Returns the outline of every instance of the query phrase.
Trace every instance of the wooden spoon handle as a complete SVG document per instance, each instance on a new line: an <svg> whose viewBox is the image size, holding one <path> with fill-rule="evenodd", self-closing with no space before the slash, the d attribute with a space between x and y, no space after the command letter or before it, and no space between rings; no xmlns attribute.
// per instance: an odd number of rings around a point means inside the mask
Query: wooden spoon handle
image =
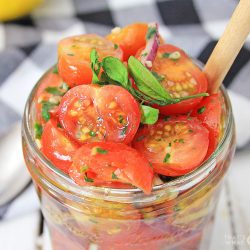
<svg viewBox="0 0 250 250"><path fill-rule="evenodd" d="M207 62L205 66L204 71L208 78L209 84L208 93L217 93L220 86L225 77L233 63L235 59L243 45L247 37L250 32L250 0L240 0L240 1L233 14L222 36L218 42Z"/></svg>

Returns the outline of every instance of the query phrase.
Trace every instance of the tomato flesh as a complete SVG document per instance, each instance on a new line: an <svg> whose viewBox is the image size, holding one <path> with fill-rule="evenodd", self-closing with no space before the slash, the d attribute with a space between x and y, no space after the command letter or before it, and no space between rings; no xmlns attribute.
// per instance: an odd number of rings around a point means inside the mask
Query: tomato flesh
<svg viewBox="0 0 250 250"><path fill-rule="evenodd" d="M123 28L122 29L117 27L118 28L113 29L111 33L107 36L107 39L120 46L124 53L123 58L124 62L128 60L129 56L133 55L133 57L136 53L138 49L145 46L146 42L146 36L148 28L148 25L144 23L135 23L127 26Z"/></svg>
<svg viewBox="0 0 250 250"><path fill-rule="evenodd" d="M71 137L81 143L99 141L108 141L130 143L132 140L140 124L140 112L139 107L133 96L129 92L122 88L117 86L111 85L100 87L93 85L83 85L70 89L62 99L59 109L59 119L63 127Z"/></svg>
<svg viewBox="0 0 250 250"><path fill-rule="evenodd" d="M51 120L47 122L44 128L41 140L42 147L41 150L46 157L58 168L62 170L63 172L68 173L69 168L72 163L72 158L79 146L68 138L62 129L57 126L57 121L52 119Z"/></svg>
<svg viewBox="0 0 250 250"><path fill-rule="evenodd" d="M196 116L209 131L209 146L208 151L206 157L207 158L213 153L217 146L219 141L220 129L220 122L222 110L219 94L214 94L210 96L203 99L201 103L192 111L191 115Z"/></svg>
<svg viewBox="0 0 250 250"><path fill-rule="evenodd" d="M207 80L204 74L192 61L183 50L179 49L179 48L169 44L165 44L159 46L156 57L153 63L152 71L157 73L162 79L161 83L165 89L169 92L172 97L177 98L184 97L201 93L206 92L207 88ZM161 113L166 115L173 114L182 114L186 113L198 105L202 98L194 98L189 100L181 101L180 103L164 106L158 106Z"/></svg>
<svg viewBox="0 0 250 250"><path fill-rule="evenodd" d="M207 129L201 125L197 118L190 118L186 116L177 116L175 117L167 118L167 120L161 119L154 125L146 126L140 129L139 130L133 142L133 146L147 158L152 164L154 169L157 173L169 176L179 176L187 173L198 167L203 160L207 152L209 142Z"/></svg>
<svg viewBox="0 0 250 250"><path fill-rule="evenodd" d="M73 163L70 168L69 174L76 183L80 185L100 185L105 182L118 182L131 184L141 189L146 193L150 193L152 187L153 171L147 160L134 149L124 144L108 142L96 142L94 143L89 143L82 146L75 154L73 159Z"/></svg>
<svg viewBox="0 0 250 250"><path fill-rule="evenodd" d="M117 47L110 41L106 39L95 34L85 34L87 35L82 35L66 38L60 41L58 47L58 67L59 73L63 80L72 87L78 85L91 83L92 79L92 73L90 61L90 54L92 49L96 49L101 61L105 56L113 56L122 59L123 53L121 49Z"/></svg>

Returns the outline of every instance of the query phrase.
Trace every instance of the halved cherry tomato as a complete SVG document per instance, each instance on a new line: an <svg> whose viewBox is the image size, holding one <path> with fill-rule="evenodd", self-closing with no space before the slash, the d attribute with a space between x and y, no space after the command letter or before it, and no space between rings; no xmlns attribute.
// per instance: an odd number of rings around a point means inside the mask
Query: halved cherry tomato
<svg viewBox="0 0 250 250"><path fill-rule="evenodd" d="M36 94L35 100L36 104L36 118L37 122L44 123L45 123L45 121L42 116L42 106L45 102L49 102L51 106L51 112L52 112L56 109L59 104L61 100L61 96L67 91L67 87L60 76L58 74L54 73L52 68L41 80L41 82L37 91ZM49 92L48 88L51 90L56 90L56 91L61 94L53 94L50 90Z"/></svg>
<svg viewBox="0 0 250 250"><path fill-rule="evenodd" d="M177 117L167 118L166 122L164 119L159 120L156 124L150 126L146 126L140 129L139 130L133 142L133 146L147 158L152 164L154 169L157 173L169 176L179 176L187 173L198 167L203 160L207 152L209 142L208 135L208 131L205 127L201 125L200 121L196 118L184 116L175 116Z"/></svg>
<svg viewBox="0 0 250 250"><path fill-rule="evenodd" d="M60 41L58 47L58 69L60 75L66 83L70 85L70 87L82 84L87 84L91 83L92 79L92 73L90 65L90 54L92 49L95 48L101 61L105 56L113 56L122 59L123 53L121 49L117 47L110 41L106 39L95 34L85 34L87 35L82 35L66 38Z"/></svg>
<svg viewBox="0 0 250 250"><path fill-rule="evenodd" d="M101 87L94 85L82 85L73 88L66 93L61 102L59 109L59 119L62 126L71 137L81 143L97 141L108 141L130 143L132 140L140 124L140 112L138 104L132 95L126 90L121 87L113 85L108 85Z"/></svg>
<svg viewBox="0 0 250 250"><path fill-rule="evenodd" d="M206 157L207 158L213 153L217 146L219 141L220 127L220 122L222 109L219 95L218 94L214 94L210 96L203 99L201 103L192 111L191 115L196 116L209 131L209 146L208 151Z"/></svg>
<svg viewBox="0 0 250 250"><path fill-rule="evenodd" d="M162 79L161 83L165 89L166 88L172 97L183 97L193 95L207 91L207 79L204 74L192 61L183 50L179 49L179 48L169 44L164 45L160 45L157 52L157 55L153 63L152 71L157 73ZM158 107L161 113L165 115L174 114L182 114L186 113L194 108L200 102L202 98L196 98L192 99L186 100L179 103L165 106L160 106Z"/></svg>
<svg viewBox="0 0 250 250"><path fill-rule="evenodd" d="M114 28L111 33L107 36L107 39L120 46L124 53L123 58L124 62L128 60L129 56L134 55L135 55L138 49L145 46L146 42L146 34L148 29L148 25L144 23L133 23L121 29L122 28Z"/></svg>
<svg viewBox="0 0 250 250"><path fill-rule="evenodd" d="M105 182L118 182L131 184L141 189L147 194L151 192L153 176L153 171L147 160L134 149L122 143L102 142L96 142L94 143L89 143L82 146L75 154L73 158L73 163L70 169L69 174L76 183L80 185L100 185Z"/></svg>
<svg viewBox="0 0 250 250"><path fill-rule="evenodd" d="M69 168L72 163L72 158L79 146L68 138L62 129L57 126L57 121L52 119L51 120L47 122L44 128L41 140L42 147L41 150L46 157L58 168L62 170L63 172L68 173Z"/></svg>

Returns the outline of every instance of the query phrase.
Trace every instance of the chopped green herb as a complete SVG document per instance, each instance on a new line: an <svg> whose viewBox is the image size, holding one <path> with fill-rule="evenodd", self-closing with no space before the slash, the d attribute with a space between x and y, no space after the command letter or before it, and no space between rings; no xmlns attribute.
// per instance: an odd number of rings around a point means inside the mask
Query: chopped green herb
<svg viewBox="0 0 250 250"><path fill-rule="evenodd" d="M34 126L35 138L37 139L41 139L42 134L43 130L43 128L41 124L37 123L35 123Z"/></svg>
<svg viewBox="0 0 250 250"><path fill-rule="evenodd" d="M89 218L89 221L94 222L92 223L98 224L98 221L92 218Z"/></svg>
<svg viewBox="0 0 250 250"><path fill-rule="evenodd" d="M143 135L141 136L140 136L135 140L137 141L141 141L147 136Z"/></svg>
<svg viewBox="0 0 250 250"><path fill-rule="evenodd" d="M64 128L62 126L58 121L57 126L59 128Z"/></svg>
<svg viewBox="0 0 250 250"><path fill-rule="evenodd" d="M191 129L188 130L189 133L193 133L194 131Z"/></svg>
<svg viewBox="0 0 250 250"><path fill-rule="evenodd" d="M204 112L206 108L207 107L203 106L197 110L198 114L202 114Z"/></svg>
<svg viewBox="0 0 250 250"><path fill-rule="evenodd" d="M124 120L124 117L121 115L119 115L118 120L120 124L123 124Z"/></svg>
<svg viewBox="0 0 250 250"><path fill-rule="evenodd" d="M172 145L172 143L170 141L168 146L171 147Z"/></svg>
<svg viewBox="0 0 250 250"><path fill-rule="evenodd" d="M171 153L167 153L163 161L165 163L167 163L169 160L171 155L169 154Z"/></svg>
<svg viewBox="0 0 250 250"><path fill-rule="evenodd" d="M66 55L70 56L74 56L74 54L73 53L69 53Z"/></svg>
<svg viewBox="0 0 250 250"><path fill-rule="evenodd" d="M126 125L121 131L120 135L123 136L125 136L127 131L128 126Z"/></svg>
<svg viewBox="0 0 250 250"><path fill-rule="evenodd" d="M91 137L95 137L96 136L96 132L92 131L90 131L89 134Z"/></svg>
<svg viewBox="0 0 250 250"><path fill-rule="evenodd" d="M97 153L102 154L106 154L109 152L107 150L97 147L96 150Z"/></svg>
<svg viewBox="0 0 250 250"><path fill-rule="evenodd" d="M112 173L112 179L118 179L117 175L113 172Z"/></svg>
<svg viewBox="0 0 250 250"><path fill-rule="evenodd" d="M61 89L65 91L65 92L69 90L70 88L67 83L63 82L59 87Z"/></svg>
<svg viewBox="0 0 250 250"><path fill-rule="evenodd" d="M94 182L94 180L90 178L85 175L84 174L84 178L85 182Z"/></svg>
<svg viewBox="0 0 250 250"><path fill-rule="evenodd" d="M58 67L59 66L55 65L52 71L52 73L57 74L58 74Z"/></svg>
<svg viewBox="0 0 250 250"><path fill-rule="evenodd" d="M149 165L152 169L153 168L153 164L150 162L149 161Z"/></svg>
<svg viewBox="0 0 250 250"><path fill-rule="evenodd" d="M147 54L149 53L145 52L142 54L140 55L143 56L143 57L149 55Z"/></svg>
<svg viewBox="0 0 250 250"><path fill-rule="evenodd" d="M56 106L56 104L45 101L43 102L42 103L42 118L46 121L48 121L50 119L50 115L49 111L54 107Z"/></svg>
<svg viewBox="0 0 250 250"><path fill-rule="evenodd" d="M114 49L116 50L119 46L116 44L114 44Z"/></svg>
<svg viewBox="0 0 250 250"><path fill-rule="evenodd" d="M88 170L89 166L85 165L83 166L81 166L80 169L80 173L82 173Z"/></svg>
<svg viewBox="0 0 250 250"><path fill-rule="evenodd" d="M90 54L91 66L92 71L93 75L92 79L92 83L98 84L100 82L98 76L99 75L102 64L103 63L99 62L99 59L96 49L92 49Z"/></svg>
<svg viewBox="0 0 250 250"><path fill-rule="evenodd" d="M181 57L181 55L179 51L174 51L176 52L168 53L164 53L162 54L162 58L168 58L174 61L176 61L180 59Z"/></svg>
<svg viewBox="0 0 250 250"><path fill-rule="evenodd" d="M160 82L162 82L165 78L165 77L160 75L156 72L152 71L152 73L156 79Z"/></svg>
<svg viewBox="0 0 250 250"><path fill-rule="evenodd" d="M188 117L187 120L192 120L194 118L192 117Z"/></svg>
<svg viewBox="0 0 250 250"><path fill-rule="evenodd" d="M178 142L178 139L176 139L173 141L174 143Z"/></svg>
<svg viewBox="0 0 250 250"><path fill-rule="evenodd" d="M146 36L147 41L148 40L152 38L152 35L153 37L156 32L157 32L156 27L148 27L148 28Z"/></svg>
<svg viewBox="0 0 250 250"><path fill-rule="evenodd" d="M166 53L168 52L162 54L162 58L169 58L170 54L171 53Z"/></svg>
<svg viewBox="0 0 250 250"><path fill-rule="evenodd" d="M60 96L64 95L64 93L60 91L57 87L49 87L45 88L45 90L46 92L51 94Z"/></svg>
<svg viewBox="0 0 250 250"><path fill-rule="evenodd" d="M185 142L184 139L179 139L178 142L183 143Z"/></svg>

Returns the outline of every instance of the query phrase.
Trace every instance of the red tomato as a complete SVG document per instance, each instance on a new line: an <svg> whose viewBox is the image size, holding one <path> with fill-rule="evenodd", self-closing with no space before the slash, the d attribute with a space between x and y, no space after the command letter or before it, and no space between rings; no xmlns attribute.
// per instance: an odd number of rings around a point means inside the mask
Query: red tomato
<svg viewBox="0 0 250 250"><path fill-rule="evenodd" d="M110 41L106 39L95 34L85 34L87 35L82 35L66 38L60 41L58 47L58 67L59 73L65 82L70 85L70 87L77 85L83 84L87 84L91 83L92 79L92 74L90 62L90 54L92 49L95 48L101 61L105 56L113 56L122 59L123 53L121 49L117 47Z"/></svg>
<svg viewBox="0 0 250 250"><path fill-rule="evenodd" d="M203 99L201 103L192 111L191 115L196 116L209 131L209 146L208 151L206 157L207 158L213 153L217 146L219 141L220 127L220 122L222 109L220 100L218 94L214 94L210 96Z"/></svg>
<svg viewBox="0 0 250 250"><path fill-rule="evenodd" d="M124 53L123 56L123 60L126 61L128 60L129 56L133 55L133 57L136 53L138 49L145 46L146 42L146 34L148 29L148 25L144 23L134 23L122 28L123 29L116 27L118 28L113 29L111 33L107 36L107 39L120 46Z"/></svg>
<svg viewBox="0 0 250 250"><path fill-rule="evenodd" d="M59 91L63 93L67 91L64 88L65 84L63 82L62 78L57 74L52 72L53 70L52 68L41 80L41 82L37 91L36 94L35 100L36 104L36 118L38 122L45 123L44 119L42 117L42 103L45 102L50 102L59 105L60 99L61 101L61 96L59 95L52 95L54 94L48 92L47 89L48 87L53 88L57 88L58 90ZM56 105L50 110L52 111L56 109Z"/></svg>
<svg viewBox="0 0 250 250"><path fill-rule="evenodd" d="M124 144L107 142L97 142L93 143L89 143L84 145L78 150L74 156L72 165L70 169L69 174L76 183L80 185L87 185L91 184L96 185L102 185L103 182L118 182L131 184L141 189L148 194L151 192L153 176L153 171L147 160L134 149Z"/></svg>
<svg viewBox="0 0 250 250"><path fill-rule="evenodd" d="M206 92L207 88L207 79L204 74L192 61L183 50L179 49L179 48L169 44L160 45L157 52L157 55L153 63L152 71L156 73L163 78L161 82L164 88L169 92L171 96L176 98L183 97L200 93ZM174 114L182 114L186 113L194 108L200 102L202 98L196 98L192 99L186 100L179 103L165 106L160 106L158 107L161 113L165 115Z"/></svg>
<svg viewBox="0 0 250 250"><path fill-rule="evenodd" d="M154 169L157 173L169 176L179 176L187 173L198 167L203 160L207 152L209 142L207 129L201 125L197 118L189 118L186 116L177 116L170 118L166 121L163 119L159 120L156 124L150 126L146 126L140 129L139 130L133 142L133 146L147 158L152 164Z"/></svg>
<svg viewBox="0 0 250 250"><path fill-rule="evenodd" d="M52 119L51 120L47 122L44 128L41 140L42 147L41 150L46 157L58 168L65 172L66 173L68 173L69 166L72 164L72 158L74 154L78 148L78 145L69 139L61 128L57 127L57 121Z"/></svg>
<svg viewBox="0 0 250 250"><path fill-rule="evenodd" d="M59 109L59 119L63 127L71 137L81 143L97 141L108 141L128 143L131 142L140 124L140 110L138 104L132 95L126 90L118 86L113 85L109 85L101 87L97 87L96 85L82 85L73 88L66 93L62 99Z"/></svg>

